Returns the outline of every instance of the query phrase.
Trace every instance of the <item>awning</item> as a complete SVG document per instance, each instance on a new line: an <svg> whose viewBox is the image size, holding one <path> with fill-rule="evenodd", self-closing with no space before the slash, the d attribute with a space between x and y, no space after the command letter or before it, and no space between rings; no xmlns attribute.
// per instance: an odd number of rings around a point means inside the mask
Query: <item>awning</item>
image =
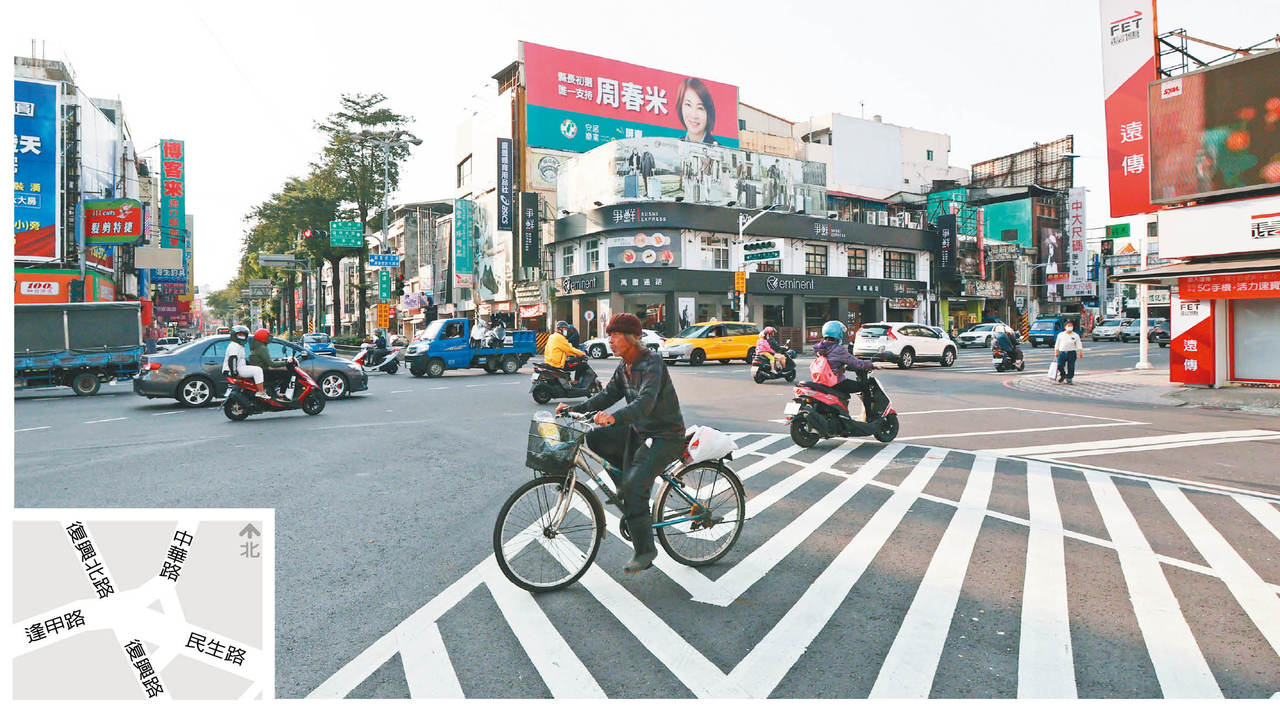
<svg viewBox="0 0 1280 713"><path fill-rule="evenodd" d="M1116 275L1110 278L1110 282L1155 285L1175 285L1178 278L1200 275L1220 275L1239 274L1280 269L1280 255L1259 258L1228 260L1220 260L1190 263L1167 264L1144 270Z"/></svg>

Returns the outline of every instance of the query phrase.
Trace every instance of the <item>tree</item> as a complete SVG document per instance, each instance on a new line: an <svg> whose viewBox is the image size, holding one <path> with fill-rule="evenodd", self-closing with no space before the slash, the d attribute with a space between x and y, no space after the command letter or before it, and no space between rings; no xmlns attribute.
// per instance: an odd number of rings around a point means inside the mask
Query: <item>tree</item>
<svg viewBox="0 0 1280 713"><path fill-rule="evenodd" d="M346 212L362 223L365 235L369 233L369 226L384 198L384 168L388 176L389 190L395 190L399 183L399 164L410 155L407 146L395 145L385 154L382 148L361 139L361 131L396 133L404 130L413 118L395 112L385 105L387 98L382 93L366 94L342 94L340 101L340 109L315 127L329 138L322 154L322 162L314 168L346 207ZM358 305L358 333L366 333L365 315L367 308L365 273L367 245L363 245L357 252L358 265L356 290Z"/></svg>

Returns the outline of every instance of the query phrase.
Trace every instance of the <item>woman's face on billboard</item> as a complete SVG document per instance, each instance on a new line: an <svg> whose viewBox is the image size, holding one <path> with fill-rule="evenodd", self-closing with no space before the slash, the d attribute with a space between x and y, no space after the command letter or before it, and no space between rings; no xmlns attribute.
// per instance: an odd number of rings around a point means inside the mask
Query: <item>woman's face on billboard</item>
<svg viewBox="0 0 1280 713"><path fill-rule="evenodd" d="M690 136L702 136L706 131L707 112L705 107L696 92L688 91L685 95L681 108L681 115Z"/></svg>

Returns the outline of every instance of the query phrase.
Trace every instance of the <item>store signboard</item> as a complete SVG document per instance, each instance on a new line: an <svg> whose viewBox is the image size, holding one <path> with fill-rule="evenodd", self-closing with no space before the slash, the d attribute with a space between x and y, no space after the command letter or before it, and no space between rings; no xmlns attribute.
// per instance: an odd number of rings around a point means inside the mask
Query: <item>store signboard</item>
<svg viewBox="0 0 1280 713"><path fill-rule="evenodd" d="M1063 285L1063 294L1067 297L1087 297L1096 295L1097 291L1096 283L1091 281L1084 282L1071 282Z"/></svg>
<svg viewBox="0 0 1280 713"><path fill-rule="evenodd" d="M1111 216L1120 217L1153 211L1148 178L1152 162L1148 144L1147 84L1157 77L1154 0L1100 0L1101 39L1108 178Z"/></svg>
<svg viewBox="0 0 1280 713"><path fill-rule="evenodd" d="M1280 251L1280 196L1230 201L1160 211L1160 255L1164 258L1186 258L1211 255Z"/></svg>
<svg viewBox="0 0 1280 713"><path fill-rule="evenodd" d="M670 232L639 233L626 244L608 247L607 262L610 268L663 267L681 267L681 250L678 240L679 232L674 233L674 239Z"/></svg>
<svg viewBox="0 0 1280 713"><path fill-rule="evenodd" d="M1280 271L1269 271L1240 274L1224 275L1202 275L1179 278L1179 293L1183 299L1247 299L1280 298Z"/></svg>
<svg viewBox="0 0 1280 713"><path fill-rule="evenodd" d="M938 269L941 277L948 278L954 278L958 273L958 251L957 218L955 214L948 213L939 216L936 221L938 236Z"/></svg>
<svg viewBox="0 0 1280 713"><path fill-rule="evenodd" d="M521 227L520 234L521 256L521 265L526 268L541 268L540 200L537 192L522 192L520 201L521 209Z"/></svg>
<svg viewBox="0 0 1280 713"><path fill-rule="evenodd" d="M31 79L14 79L14 211L13 216L14 258L19 261L40 262L59 260L62 256L61 221L59 206L59 191L61 183L61 146L58 128L58 83Z"/></svg>
<svg viewBox="0 0 1280 713"><path fill-rule="evenodd" d="M1087 264L1085 242L1086 212L1086 189L1079 187L1069 189L1064 227L1068 271L1071 276L1071 282L1082 283L1087 280Z"/></svg>
<svg viewBox="0 0 1280 713"><path fill-rule="evenodd" d="M1214 353L1215 344L1214 335L1213 303L1211 299L1193 299L1182 293L1182 287L1180 283L1179 295L1175 296L1171 308L1170 381L1174 383L1213 385L1215 364Z"/></svg>
<svg viewBox="0 0 1280 713"><path fill-rule="evenodd" d="M963 296L982 297L996 299L1001 299L1004 295L1004 287L1002 283L998 281L990 281L974 279L964 279L962 285L962 292Z"/></svg>
<svg viewBox="0 0 1280 713"><path fill-rule="evenodd" d="M708 144L738 147L738 90L735 86L527 42L520 43L525 80L527 142L529 146L579 152L616 139L643 137L673 137Z"/></svg>
<svg viewBox="0 0 1280 713"><path fill-rule="evenodd" d="M455 202L454 217L454 246L453 244L455 286L463 288L470 288L473 284L475 267L474 262L475 231L474 216L474 202L468 199L459 199Z"/></svg>
<svg viewBox="0 0 1280 713"><path fill-rule="evenodd" d="M1007 262L1017 260L1021 253L1021 246L1016 243L993 243L987 242L987 249L990 262Z"/></svg>
<svg viewBox="0 0 1280 713"><path fill-rule="evenodd" d="M508 231L513 230L514 214L513 171L513 143L511 138L497 137L497 225L496 229Z"/></svg>

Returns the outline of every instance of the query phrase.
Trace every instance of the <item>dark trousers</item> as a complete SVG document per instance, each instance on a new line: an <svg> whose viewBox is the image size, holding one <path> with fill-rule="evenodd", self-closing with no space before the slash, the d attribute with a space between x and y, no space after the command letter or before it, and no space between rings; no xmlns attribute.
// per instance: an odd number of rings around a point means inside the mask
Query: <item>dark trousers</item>
<svg viewBox="0 0 1280 713"><path fill-rule="evenodd" d="M598 428L588 433L586 440L588 447L607 462L607 469L623 500L622 509L636 552L654 551L649 497L653 483L659 472L683 454L684 444L681 438L653 438L651 445L646 445L631 426L616 425Z"/></svg>
<svg viewBox="0 0 1280 713"><path fill-rule="evenodd" d="M864 389L863 383L857 379L843 379L835 384L832 388L845 394L850 396L855 393L861 393Z"/></svg>
<svg viewBox="0 0 1280 713"><path fill-rule="evenodd" d="M1058 370L1060 376L1064 376L1068 381L1074 378L1075 367L1077 356L1077 352L1073 351L1069 351L1058 354Z"/></svg>

